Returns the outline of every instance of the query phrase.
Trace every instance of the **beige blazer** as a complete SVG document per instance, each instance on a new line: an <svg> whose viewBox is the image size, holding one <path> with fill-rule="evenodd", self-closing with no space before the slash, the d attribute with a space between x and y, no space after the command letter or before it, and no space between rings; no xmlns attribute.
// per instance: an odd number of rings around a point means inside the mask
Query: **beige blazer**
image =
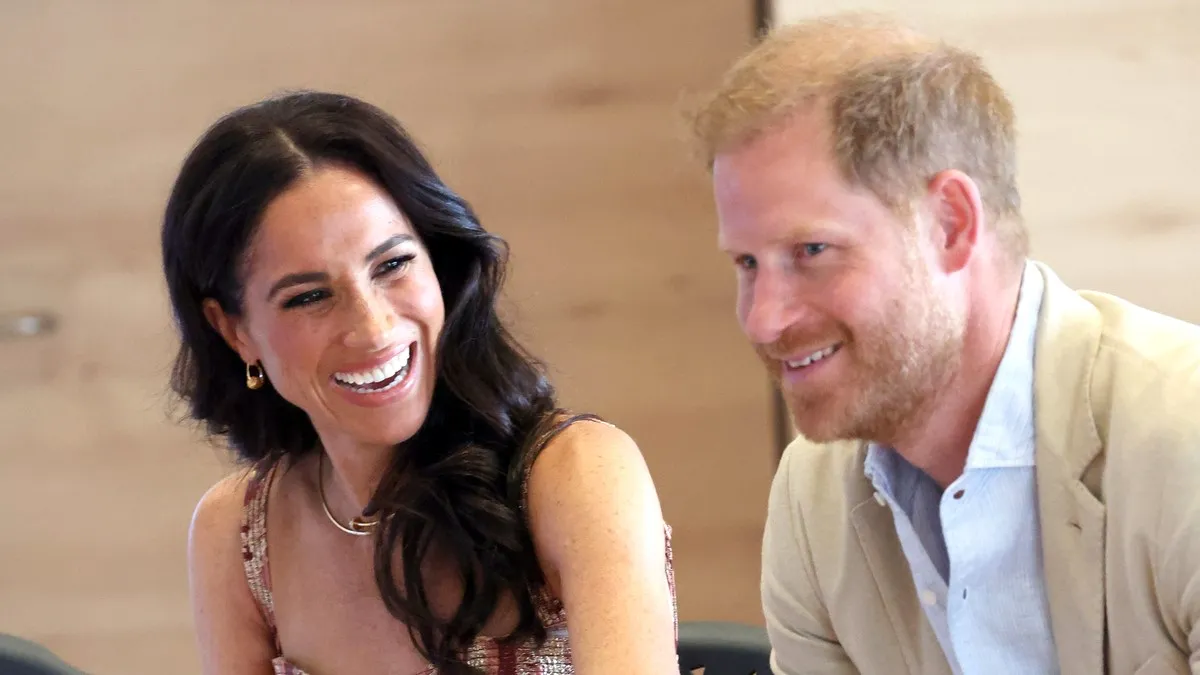
<svg viewBox="0 0 1200 675"><path fill-rule="evenodd" d="M1106 294L1072 291L1043 264L1034 264L1047 278L1036 343L1034 388L1037 480L1044 563L1054 637L1063 675L1200 673L1200 327L1151 312ZM787 448L772 485L763 547L762 596L775 674L950 674L948 663L924 614L888 508L875 500L872 484L863 475L865 443L812 444L800 437Z"/></svg>

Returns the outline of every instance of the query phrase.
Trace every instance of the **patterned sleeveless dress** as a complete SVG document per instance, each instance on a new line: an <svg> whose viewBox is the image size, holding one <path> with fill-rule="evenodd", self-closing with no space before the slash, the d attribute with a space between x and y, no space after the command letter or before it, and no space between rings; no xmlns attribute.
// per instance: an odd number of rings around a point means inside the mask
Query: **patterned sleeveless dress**
<svg viewBox="0 0 1200 675"><path fill-rule="evenodd" d="M573 675L565 609L559 599L554 597L544 588L535 600L538 617L547 630L547 638L539 645L531 639L522 642L504 643L494 638L482 636L475 640L466 653L466 661L488 675ZM250 588L274 642L276 655L272 662L275 675L313 675L290 663L282 653L276 627L267 548L267 497L278 467L278 463L267 466L256 467L248 483L245 498L241 534L245 572ZM522 474L521 506L524 511L529 471L538 453L557 433L578 419L603 420L589 415L577 415L558 424L535 443L528 454ZM678 613L676 601L670 526L664 522L664 540L666 552L666 574L671 593L676 633L678 635ZM433 665L415 675L439 675Z"/></svg>

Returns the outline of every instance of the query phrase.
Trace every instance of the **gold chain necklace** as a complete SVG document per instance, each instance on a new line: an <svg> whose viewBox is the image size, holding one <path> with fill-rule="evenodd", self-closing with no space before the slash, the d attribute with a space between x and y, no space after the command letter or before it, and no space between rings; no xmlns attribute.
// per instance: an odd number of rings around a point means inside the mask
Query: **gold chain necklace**
<svg viewBox="0 0 1200 675"><path fill-rule="evenodd" d="M318 487L321 502L324 512L330 521L341 531L356 536L366 536L372 534L379 522L378 518L368 520L360 516L356 516L350 520L349 525L343 525L333 515L327 501L323 481L323 469L325 453L321 453L318 463Z"/></svg>

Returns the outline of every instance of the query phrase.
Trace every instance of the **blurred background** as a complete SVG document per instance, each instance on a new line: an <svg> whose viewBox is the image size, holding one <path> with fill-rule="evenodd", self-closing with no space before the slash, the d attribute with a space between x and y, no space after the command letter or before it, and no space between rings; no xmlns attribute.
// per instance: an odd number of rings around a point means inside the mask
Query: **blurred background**
<svg viewBox="0 0 1200 675"><path fill-rule="evenodd" d="M170 183L190 144L224 111L297 86L330 89L365 97L405 121L449 183L473 202L486 227L508 239L513 251L506 312L520 336L549 363L567 406L596 411L626 429L642 446L674 530L681 618L759 622L758 558L766 494L781 441L774 395L733 320L733 275L715 247L715 222L705 173L690 160L678 112L684 93L710 85L764 26L840 8L884 9L981 53L1016 102L1021 136L1021 181L1035 252L1073 285L1113 292L1160 311L1200 323L1200 299L1189 264L1200 249L1200 135L1193 133L1200 97L1200 9L1196 0L924 1L570 0L288 2L212 0L194 2L15 0L0 4L0 537L0 632L30 637L94 674L197 673L184 558L188 521L198 497L231 467L223 454L174 417L166 382L176 343L160 273L157 228Z"/></svg>

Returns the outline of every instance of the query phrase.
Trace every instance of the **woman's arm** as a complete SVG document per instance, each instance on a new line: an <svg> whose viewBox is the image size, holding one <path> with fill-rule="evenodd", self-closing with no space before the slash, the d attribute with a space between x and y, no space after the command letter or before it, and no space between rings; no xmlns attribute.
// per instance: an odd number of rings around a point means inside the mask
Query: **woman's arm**
<svg viewBox="0 0 1200 675"><path fill-rule="evenodd" d="M534 545L549 584L565 605L574 667L579 675L660 675L677 672L674 602L666 573L666 547L663 516L654 486L639 448L629 436L608 424L575 422L551 441L534 463L528 486L528 508Z"/></svg>
<svg viewBox="0 0 1200 675"><path fill-rule="evenodd" d="M193 514L188 545L189 575L195 626L203 674L208 675L272 675L271 660L275 655L266 624L250 592L244 567L240 532L243 502L247 481L244 475L240 473L224 479L211 488L201 499Z"/></svg>

